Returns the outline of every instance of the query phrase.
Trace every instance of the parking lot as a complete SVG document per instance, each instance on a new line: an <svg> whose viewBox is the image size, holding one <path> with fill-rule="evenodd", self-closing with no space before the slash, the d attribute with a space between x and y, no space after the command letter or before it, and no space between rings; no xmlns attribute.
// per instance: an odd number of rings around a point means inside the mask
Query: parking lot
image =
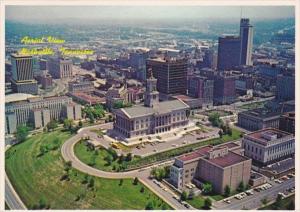
<svg viewBox="0 0 300 212"><path fill-rule="evenodd" d="M281 193L282 197L289 195L295 192L295 178L291 175L280 179L279 181L275 180L269 181L266 183L253 189L249 190L217 202L214 202L213 207L216 209L256 209L262 206L262 200L266 198L269 201L276 200L278 193Z"/></svg>
<svg viewBox="0 0 300 212"><path fill-rule="evenodd" d="M192 144L219 137L218 132L218 130L213 129L212 131L204 133L199 134L187 134L182 137L182 138L172 140L165 142L157 141L150 143L149 143L142 145L137 146L139 147L132 148L131 152L135 155L144 156L146 156L154 154L160 152L165 151L176 148L191 144Z"/></svg>

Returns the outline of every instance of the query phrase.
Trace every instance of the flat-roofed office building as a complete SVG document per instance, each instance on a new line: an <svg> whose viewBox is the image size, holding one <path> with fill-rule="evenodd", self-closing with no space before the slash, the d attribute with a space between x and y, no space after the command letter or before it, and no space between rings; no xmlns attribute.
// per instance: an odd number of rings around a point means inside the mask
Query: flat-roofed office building
<svg viewBox="0 0 300 212"><path fill-rule="evenodd" d="M240 65L240 38L239 36L229 35L224 35L226 36L219 37L219 41L217 63L217 69L221 71L228 70Z"/></svg>
<svg viewBox="0 0 300 212"><path fill-rule="evenodd" d="M245 156L252 158L257 163L262 165L266 165L274 163L286 158L293 156L295 152L295 139L293 134L276 129L272 128L269 128L257 131L248 134L244 136L243 141L243 147L245 151Z"/></svg>
<svg viewBox="0 0 300 212"><path fill-rule="evenodd" d="M34 78L33 65L33 61L32 56L28 55L24 55L12 54L11 56L12 70L12 74L11 83L13 92L19 93L38 94L38 87L37 82Z"/></svg>
<svg viewBox="0 0 300 212"><path fill-rule="evenodd" d="M157 80L157 90L162 94L168 95L183 94L185 95L187 92L187 59L169 58L155 58L153 59L148 59L146 62L146 69L147 67L146 77L149 78L151 74L149 73L153 71L153 75Z"/></svg>
<svg viewBox="0 0 300 212"><path fill-rule="evenodd" d="M66 96L61 96L57 97L51 97L45 98L37 97L29 98L26 100L11 102L7 102L5 105L5 109L6 133L9 134L16 132L17 127L21 125L32 124L34 128L39 128L44 127L52 120L61 120L66 118L76 120L81 119L81 106L72 102L72 99Z"/></svg>
<svg viewBox="0 0 300 212"><path fill-rule="evenodd" d="M222 144L217 146L210 146L210 145L202 147L195 151L175 158L175 162L170 169L170 182L176 187L181 190L185 190L185 185L192 182L198 185L201 183L208 182L212 183L214 192L223 194L226 186L228 185L232 190L236 190L241 182L248 184L250 178L251 164L251 159L243 156L243 151L240 145L232 142L226 144Z"/></svg>
<svg viewBox="0 0 300 212"><path fill-rule="evenodd" d="M56 79L71 78L73 75L73 69L72 71L73 64L71 59L63 58L50 58L48 61L48 66L49 72L52 76L52 77Z"/></svg>

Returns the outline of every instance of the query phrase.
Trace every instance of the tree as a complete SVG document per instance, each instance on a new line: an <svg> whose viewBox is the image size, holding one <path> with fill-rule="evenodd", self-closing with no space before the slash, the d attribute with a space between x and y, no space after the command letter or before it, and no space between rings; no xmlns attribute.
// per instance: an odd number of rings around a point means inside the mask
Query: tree
<svg viewBox="0 0 300 212"><path fill-rule="evenodd" d="M89 179L88 187L91 187L89 188L94 187L94 179L92 178Z"/></svg>
<svg viewBox="0 0 300 212"><path fill-rule="evenodd" d="M57 128L58 124L56 120L51 120L46 126L48 130L49 131L54 129Z"/></svg>
<svg viewBox="0 0 300 212"><path fill-rule="evenodd" d="M104 158L107 163L107 165L111 165L113 160L113 157L109 154Z"/></svg>
<svg viewBox="0 0 300 212"><path fill-rule="evenodd" d="M262 199L261 202L264 206L265 205L268 203L268 199L266 197Z"/></svg>
<svg viewBox="0 0 300 212"><path fill-rule="evenodd" d="M74 123L73 124L73 120L69 119L64 119L63 123L63 127L67 130L71 130Z"/></svg>
<svg viewBox="0 0 300 212"><path fill-rule="evenodd" d="M223 131L221 130L220 129L218 133L220 138L222 138L223 134Z"/></svg>
<svg viewBox="0 0 300 212"><path fill-rule="evenodd" d="M203 184L203 186L202 190L204 194L208 194L212 193L213 189L212 184L209 182L207 182Z"/></svg>
<svg viewBox="0 0 300 212"><path fill-rule="evenodd" d="M237 189L237 191L241 192L245 191L245 186L243 181L241 181Z"/></svg>
<svg viewBox="0 0 300 212"><path fill-rule="evenodd" d="M163 204L161 209L164 210L168 210L168 208L166 204Z"/></svg>
<svg viewBox="0 0 300 212"><path fill-rule="evenodd" d="M137 177L135 177L133 183L133 185L137 185L139 181Z"/></svg>
<svg viewBox="0 0 300 212"><path fill-rule="evenodd" d="M226 184L224 191L224 193L225 197L229 197L231 192L231 188L227 185Z"/></svg>
<svg viewBox="0 0 300 212"><path fill-rule="evenodd" d="M108 150L109 154L111 154L113 158L113 160L116 160L118 157L118 155L116 151L111 147L109 147Z"/></svg>
<svg viewBox="0 0 300 212"><path fill-rule="evenodd" d="M122 153L119 157L118 162L119 164L123 163L123 162L125 158L123 154Z"/></svg>
<svg viewBox="0 0 300 212"><path fill-rule="evenodd" d="M140 192L143 193L144 193L145 190L144 187L141 187Z"/></svg>
<svg viewBox="0 0 300 212"><path fill-rule="evenodd" d="M287 210L295 210L295 204L293 199L292 202L291 200L287 206Z"/></svg>
<svg viewBox="0 0 300 212"><path fill-rule="evenodd" d="M113 104L113 108L116 109L123 108L124 106L124 105L123 101L117 101Z"/></svg>
<svg viewBox="0 0 300 212"><path fill-rule="evenodd" d="M227 133L228 135L232 136L232 130L229 126Z"/></svg>
<svg viewBox="0 0 300 212"><path fill-rule="evenodd" d="M153 210L154 208L153 202L151 201L152 202L148 202L145 208L147 210Z"/></svg>
<svg viewBox="0 0 300 212"><path fill-rule="evenodd" d="M210 198L206 198L204 202L204 208L206 209L210 209L212 204L212 202Z"/></svg>
<svg viewBox="0 0 300 212"><path fill-rule="evenodd" d="M123 179L120 179L119 186L122 186L123 182Z"/></svg>
<svg viewBox="0 0 300 212"><path fill-rule="evenodd" d="M186 201L188 199L188 195L186 191L183 191L181 194L180 198L182 201Z"/></svg>
<svg viewBox="0 0 300 212"><path fill-rule="evenodd" d="M273 209L277 210L281 208L282 206L282 198L278 193L276 200L274 204L274 208Z"/></svg>
<svg viewBox="0 0 300 212"><path fill-rule="evenodd" d="M22 142L25 141L29 133L29 131L28 127L24 125L21 125L17 127L16 136L16 138L18 142Z"/></svg>
<svg viewBox="0 0 300 212"><path fill-rule="evenodd" d="M213 126L217 127L221 127L222 122L223 123L221 119L220 118L220 114L218 112L214 112L210 114L209 113L209 117L208 119L212 124Z"/></svg>
<svg viewBox="0 0 300 212"><path fill-rule="evenodd" d="M194 189L192 189L189 194L189 197L187 198L192 199L195 197L195 193Z"/></svg>
<svg viewBox="0 0 300 212"><path fill-rule="evenodd" d="M68 172L71 168L72 166L72 162L70 161L68 161L64 163L64 170Z"/></svg>
<svg viewBox="0 0 300 212"><path fill-rule="evenodd" d="M132 153L128 153L126 156L125 160L127 161L131 161L132 159Z"/></svg>

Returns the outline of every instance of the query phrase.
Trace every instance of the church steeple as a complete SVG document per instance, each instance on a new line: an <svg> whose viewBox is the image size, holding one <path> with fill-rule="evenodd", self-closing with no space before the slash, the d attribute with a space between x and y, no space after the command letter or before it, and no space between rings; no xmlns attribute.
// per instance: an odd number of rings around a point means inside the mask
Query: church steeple
<svg viewBox="0 0 300 212"><path fill-rule="evenodd" d="M158 104L159 100L159 93L156 88L157 86L157 79L153 77L152 70L150 70L150 79L149 77L146 81L146 87L145 98L144 105L148 107L153 107Z"/></svg>

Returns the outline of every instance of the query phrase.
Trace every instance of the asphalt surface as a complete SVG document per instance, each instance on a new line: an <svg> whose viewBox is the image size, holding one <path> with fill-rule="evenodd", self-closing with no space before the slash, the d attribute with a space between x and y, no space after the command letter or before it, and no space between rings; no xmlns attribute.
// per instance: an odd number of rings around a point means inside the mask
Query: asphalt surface
<svg viewBox="0 0 300 212"><path fill-rule="evenodd" d="M27 209L23 202L21 200L18 195L15 191L9 180L7 176L5 174L5 201L11 210L25 210Z"/></svg>
<svg viewBox="0 0 300 212"><path fill-rule="evenodd" d="M225 210L231 210L235 209L236 210L240 210L244 208L251 209L256 209L261 207L262 206L262 202L261 201L265 198L267 198L269 202L276 199L279 192L283 192L292 187L295 186L295 178L292 178L288 180L283 182L282 184L278 184L273 181L269 182L274 186L272 188L262 191L258 192L254 191L254 195L248 196L241 200L238 200L234 198L230 199L232 203L228 204L223 202L222 200L214 203L214 209Z"/></svg>
<svg viewBox="0 0 300 212"><path fill-rule="evenodd" d="M61 149L61 154L65 161L71 161L74 168L84 173L94 176L98 177L114 179L127 178L132 178L137 177L150 189L164 200L174 208L177 209L188 209L172 197L174 194L169 191L165 191L160 187L153 183L152 179L149 179L151 168L155 166L170 164L174 163L174 159L170 159L170 161L164 162L160 164L153 165L146 168L125 172L107 172L96 169L87 165L82 162L75 156L74 151L74 146L82 137L87 135L85 128L84 130L79 131L77 135L73 136L64 143ZM97 128L101 127L103 129L111 127L111 123L106 123L108 124L103 124L87 128L90 129Z"/></svg>

